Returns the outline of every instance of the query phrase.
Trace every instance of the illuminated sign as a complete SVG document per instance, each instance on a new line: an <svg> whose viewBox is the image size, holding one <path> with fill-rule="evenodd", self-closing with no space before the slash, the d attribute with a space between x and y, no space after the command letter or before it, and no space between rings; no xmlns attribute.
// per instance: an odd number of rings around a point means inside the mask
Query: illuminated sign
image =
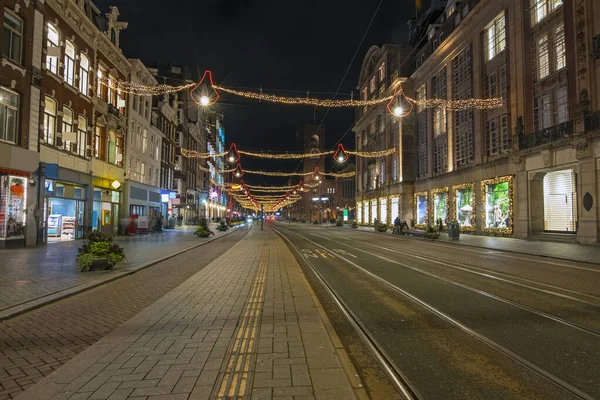
<svg viewBox="0 0 600 400"><path fill-rule="evenodd" d="M169 199L169 195L167 194L161 194L161 202L166 203L168 203Z"/></svg>

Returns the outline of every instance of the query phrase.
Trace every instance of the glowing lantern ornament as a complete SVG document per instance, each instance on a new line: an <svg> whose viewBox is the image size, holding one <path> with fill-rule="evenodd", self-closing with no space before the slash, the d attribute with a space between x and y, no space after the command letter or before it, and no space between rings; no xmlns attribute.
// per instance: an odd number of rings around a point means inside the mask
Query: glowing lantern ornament
<svg viewBox="0 0 600 400"><path fill-rule="evenodd" d="M294 194L292 195L296 195L297 194L297 190L298 189L294 188L292 193Z"/></svg>
<svg viewBox="0 0 600 400"><path fill-rule="evenodd" d="M413 108L413 104L406 96L403 91L401 85L399 88L395 89L394 94L388 103L387 106L388 111L393 115L398 118L403 118L410 114Z"/></svg>
<svg viewBox="0 0 600 400"><path fill-rule="evenodd" d="M238 163L235 168L233 172L233 175L237 178L241 178L239 177L243 176L244 172L242 169L240 164Z"/></svg>
<svg viewBox="0 0 600 400"><path fill-rule="evenodd" d="M341 143L339 143L335 152L333 156L335 161L342 163L348 160L348 155L343 146Z"/></svg>
<svg viewBox="0 0 600 400"><path fill-rule="evenodd" d="M320 181L321 179L321 175L318 167L316 167L312 174L312 178L315 180Z"/></svg>
<svg viewBox="0 0 600 400"><path fill-rule="evenodd" d="M200 81L190 91L190 95L192 100L198 105L205 107L215 104L219 100L220 95L214 87L212 76L212 72L210 70L206 70L203 75ZM207 82L203 81L208 78Z"/></svg>
<svg viewBox="0 0 600 400"><path fill-rule="evenodd" d="M303 181L300 181L299 185L298 186L299 191L303 192L305 191L305 187Z"/></svg>
<svg viewBox="0 0 600 400"><path fill-rule="evenodd" d="M226 155L226 160L231 163L239 162L240 156L235 143L232 143L231 147Z"/></svg>

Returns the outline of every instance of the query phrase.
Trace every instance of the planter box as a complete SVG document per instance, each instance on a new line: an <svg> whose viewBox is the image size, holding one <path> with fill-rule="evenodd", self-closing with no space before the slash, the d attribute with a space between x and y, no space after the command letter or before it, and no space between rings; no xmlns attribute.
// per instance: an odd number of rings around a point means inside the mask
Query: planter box
<svg viewBox="0 0 600 400"><path fill-rule="evenodd" d="M99 271L109 269L108 267L108 263L106 258L97 258L96 260L95 258L90 268L90 271Z"/></svg>

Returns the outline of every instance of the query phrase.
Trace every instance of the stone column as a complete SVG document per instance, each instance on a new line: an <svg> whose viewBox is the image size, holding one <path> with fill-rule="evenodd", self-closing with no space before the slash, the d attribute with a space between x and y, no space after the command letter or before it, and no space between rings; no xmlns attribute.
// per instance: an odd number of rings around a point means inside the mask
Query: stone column
<svg viewBox="0 0 600 400"><path fill-rule="evenodd" d="M598 184L600 174L597 168L593 155L593 150L591 144L587 141L574 144L576 151L576 156L579 161L579 171L577 193L577 204L579 219L577 237L578 242L584 244L594 244L598 243L598 208Z"/></svg>

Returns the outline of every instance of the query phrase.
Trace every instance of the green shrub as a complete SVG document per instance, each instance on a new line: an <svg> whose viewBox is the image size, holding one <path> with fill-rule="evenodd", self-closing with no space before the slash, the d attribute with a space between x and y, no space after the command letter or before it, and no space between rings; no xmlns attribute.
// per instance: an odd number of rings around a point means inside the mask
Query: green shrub
<svg viewBox="0 0 600 400"><path fill-rule="evenodd" d="M226 224L224 220L221 220L220 224L217 226L217 230L221 231L223 232L228 230L229 228Z"/></svg>
<svg viewBox="0 0 600 400"><path fill-rule="evenodd" d="M344 225L342 220L338 220L336 223L336 226L342 226Z"/></svg>
<svg viewBox="0 0 600 400"><path fill-rule="evenodd" d="M89 253L97 257L103 257L107 256L110 252L110 243L104 242L95 242L91 244Z"/></svg>
<svg viewBox="0 0 600 400"><path fill-rule="evenodd" d="M105 233L98 230L93 230L88 232L86 239L87 239L78 250L77 265L80 271L84 272L89 270L95 259L102 258L106 258L108 268L112 268L117 264L126 258L124 249L118 244L114 242L114 236L109 233Z"/></svg>
<svg viewBox="0 0 600 400"><path fill-rule="evenodd" d="M385 224L379 224L378 229L379 232L386 232L388 230L388 226Z"/></svg>
<svg viewBox="0 0 600 400"><path fill-rule="evenodd" d="M86 239L91 243L97 242L101 242L112 243L114 239L114 237L112 234L99 231L100 230L92 230L87 233Z"/></svg>
<svg viewBox="0 0 600 400"><path fill-rule="evenodd" d="M359 226L359 224L355 221L354 220L351 226L352 228L357 229Z"/></svg>
<svg viewBox="0 0 600 400"><path fill-rule="evenodd" d="M207 228L208 226L208 222L206 218L201 218L199 221L199 225L200 227L204 227Z"/></svg>
<svg viewBox="0 0 600 400"><path fill-rule="evenodd" d="M209 229L202 226L201 226L193 233L199 237L204 238L210 237L208 236L213 235L214 235L214 232L210 231Z"/></svg>
<svg viewBox="0 0 600 400"><path fill-rule="evenodd" d="M428 226L424 234L424 237L428 239L438 239L440 235L436 227L429 225L431 226Z"/></svg>
<svg viewBox="0 0 600 400"><path fill-rule="evenodd" d="M86 272L90 270L92 264L96 257L93 254L89 253L82 253L77 256L77 264L79 271L84 272Z"/></svg>

